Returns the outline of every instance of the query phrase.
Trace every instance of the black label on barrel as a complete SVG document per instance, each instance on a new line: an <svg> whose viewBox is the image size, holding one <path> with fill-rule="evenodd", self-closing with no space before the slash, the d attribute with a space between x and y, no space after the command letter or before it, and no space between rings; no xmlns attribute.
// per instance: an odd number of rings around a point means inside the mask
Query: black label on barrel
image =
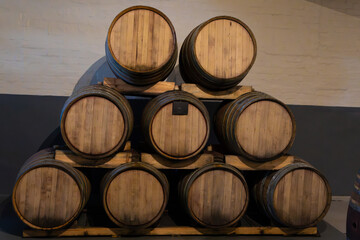
<svg viewBox="0 0 360 240"><path fill-rule="evenodd" d="M184 101L174 101L173 104L172 115L187 115L188 113L188 102Z"/></svg>

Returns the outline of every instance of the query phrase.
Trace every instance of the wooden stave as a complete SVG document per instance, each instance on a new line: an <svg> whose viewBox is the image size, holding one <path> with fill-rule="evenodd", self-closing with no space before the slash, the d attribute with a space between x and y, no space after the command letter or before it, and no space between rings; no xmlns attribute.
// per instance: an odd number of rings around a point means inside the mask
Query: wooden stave
<svg viewBox="0 0 360 240"><path fill-rule="evenodd" d="M302 159L296 158L295 162L279 170L273 172L269 172L253 187L252 192L256 204L268 218L279 224L283 226L295 228L303 228L310 227L315 225L322 220L328 211L330 207L331 201L331 189L329 184L327 180L323 174L318 170L314 167ZM323 211L314 221L307 224L301 225L296 226L288 224L277 216L276 211L273 206L273 195L277 184L283 176L291 171L300 169L305 169L312 170L320 176L324 182L327 188L328 193L326 206Z"/></svg>
<svg viewBox="0 0 360 240"><path fill-rule="evenodd" d="M245 157L249 160L259 162L263 162L270 161L279 157L287 153L290 149L295 139L296 131L296 125L295 118L288 106L279 100L269 95L262 92L254 91L252 92L246 93L239 97L235 100L227 103L221 107L216 113L214 117L214 127L216 135L220 141L225 147L229 151L234 154L241 155ZM245 151L241 146L236 137L235 133L236 125L237 121L241 114L246 108L252 104L262 100L271 101L276 103L280 105L287 111L290 116L292 123L292 135L290 140L288 144L284 150L273 156L266 158L260 158L253 156Z"/></svg>
<svg viewBox="0 0 360 240"><path fill-rule="evenodd" d="M112 72L119 78L125 81L130 84L137 85L148 85L156 83L156 82L165 80L170 74L175 66L177 59L178 49L175 29L172 24L169 18L163 13L159 10L148 6L139 6L141 5L128 8L119 13L113 20L109 28L105 44L105 48L106 58L109 66ZM156 69L148 71L134 71L126 67L121 65L115 58L110 45L110 37L111 31L117 20L123 15L130 11L141 9L152 11L161 16L168 24L172 32L173 38L174 39L173 44L174 47L173 52L167 61L161 66Z"/></svg>
<svg viewBox="0 0 360 240"><path fill-rule="evenodd" d="M152 147L157 153L166 158L172 160L186 160L191 158L195 156L204 149L206 145L209 138L210 132L210 118L207 109L203 103L193 95L187 92L174 90L166 92L152 99L146 106L142 114L141 123L142 131L147 145ZM201 145L196 151L191 154L184 156L178 157L172 156L164 152L156 146L152 138L151 130L150 126L157 112L164 106L172 102L177 100L186 101L192 104L197 107L205 118L207 131L206 132L206 137Z"/></svg>
<svg viewBox="0 0 360 240"><path fill-rule="evenodd" d="M60 124L61 134L66 144L72 152L89 160L89 165L93 162L92 160L102 159L111 156L124 147L132 132L133 128L134 120L133 113L129 101L117 91L109 87L101 85L91 85L80 89L72 94L65 102L61 112L60 119ZM72 105L76 103L79 100L89 96L96 96L104 98L110 101L117 106L123 117L124 121L124 134L117 145L111 150L107 152L101 154L95 155L89 154L82 152L75 147L69 140L66 135L65 128L66 115Z"/></svg>
<svg viewBox="0 0 360 240"><path fill-rule="evenodd" d="M185 39L180 49L179 64L180 74L185 82L195 83L201 85L206 88L213 90L224 90L229 89L236 86L248 73L252 67L255 61L257 53L257 45L255 37L253 33L249 27L245 23L238 19L230 16L217 16L206 21L202 23L192 30L189 35ZM236 22L246 29L250 36L253 42L254 46L254 55L252 60L248 68L241 74L236 77L226 79L226 84L224 84L223 79L215 77L208 73L197 61L194 49L196 38L201 29L211 22L220 19L224 19L231 20Z"/></svg>
<svg viewBox="0 0 360 240"><path fill-rule="evenodd" d="M249 190L245 179L241 173L238 169L230 165L220 162L213 162L215 163L210 163L198 169L187 175L179 182L178 187L178 194L181 206L196 224L199 224L205 227L217 229L222 228L230 227L236 224L242 217L245 213L249 203ZM207 172L213 170L217 170L219 169L227 171L232 173L238 177L244 185L246 193L246 198L244 207L238 216L228 223L227 224L215 226L207 224L195 216L191 211L188 206L188 202L187 198L191 185L198 177Z"/></svg>
<svg viewBox="0 0 360 240"><path fill-rule="evenodd" d="M164 174L154 167L147 163L141 162L131 162L123 164L111 171L106 174L101 181L100 186L100 190L102 198L102 203L105 211L110 220L117 225L124 228L135 229L141 229L149 227L153 225L160 219L162 215L165 210L169 197L170 188L168 180ZM119 174L128 170L140 170L145 171L153 175L160 183L163 188L164 198L163 206L159 212L152 220L145 224L139 225L128 225L117 220L110 211L107 206L106 197L109 186L112 180Z"/></svg>
<svg viewBox="0 0 360 240"><path fill-rule="evenodd" d="M91 186L90 182L86 176L81 172L68 164L54 159L55 153L53 149L49 148L41 151L31 156L24 164L19 171L16 180L15 184L13 188L12 197L12 204L15 211L17 215L24 223L30 227L35 229L48 230L54 230L63 228L70 225L81 213L83 209L87 203L89 199L91 191ZM69 174L74 180L79 188L81 196L81 203L79 207L73 216L64 223L60 225L52 227L44 227L36 225L27 220L20 212L17 206L15 193L18 185L22 177L27 173L37 168L41 168L42 167L50 167L57 168Z"/></svg>
<svg viewBox="0 0 360 240"><path fill-rule="evenodd" d="M353 240L358 239L360 238L360 170L358 170L355 182L354 181L354 186L353 191L350 198L347 214L346 233L346 235L349 240Z"/></svg>

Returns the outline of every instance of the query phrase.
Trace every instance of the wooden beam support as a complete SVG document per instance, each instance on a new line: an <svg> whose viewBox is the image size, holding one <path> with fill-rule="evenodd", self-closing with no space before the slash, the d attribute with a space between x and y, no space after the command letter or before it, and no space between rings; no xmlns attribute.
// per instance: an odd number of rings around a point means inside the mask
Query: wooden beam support
<svg viewBox="0 0 360 240"><path fill-rule="evenodd" d="M181 85L180 90L188 92L194 95L198 98L203 99L220 99L218 100L228 99L233 100L246 93L253 91L253 88L250 86L237 86L228 90L218 91L211 91L198 86L197 84L193 84L185 83Z"/></svg>
<svg viewBox="0 0 360 240"><path fill-rule="evenodd" d="M286 235L317 235L318 233L317 227L311 227L303 229L282 228L276 227L241 227L220 229L216 230L212 229L188 227L184 226L179 226L175 227L159 227L151 229L136 230L116 228L97 227L77 228L61 229L63 230L46 231L33 229L25 230L23 232L23 237L53 237L86 236L108 236L117 237L123 235L141 235L154 236L189 235Z"/></svg>
<svg viewBox="0 0 360 240"><path fill-rule="evenodd" d="M197 158L193 158L188 160L180 161L181 160L174 161L168 160L156 154L142 153L141 154L141 162L145 162L159 169L196 169L214 161L214 157L212 154L208 153L204 153L200 155L199 154Z"/></svg>
<svg viewBox="0 0 360 240"><path fill-rule="evenodd" d="M152 96L161 94L165 92L175 90L175 83L173 82L167 82L161 81L151 85L143 86L138 86L129 84L120 79L112 78L104 78L103 86L107 86L113 88L119 92L125 95L143 95L148 96L146 95Z"/></svg>
<svg viewBox="0 0 360 240"><path fill-rule="evenodd" d="M71 165L71 166L81 168L115 168L122 164L133 161L132 160L132 153L130 152L120 152L110 158L108 158L97 160L93 160L93 164L89 166L89 160L84 160L84 158L80 156L76 155L69 150L56 150L55 153L55 160L58 160Z"/></svg>
<svg viewBox="0 0 360 240"><path fill-rule="evenodd" d="M261 170L278 170L294 162L294 156L285 155L271 161L265 162L258 162L250 161L240 156L234 155L225 155L225 163L229 164L239 169L240 170L254 170L252 171Z"/></svg>

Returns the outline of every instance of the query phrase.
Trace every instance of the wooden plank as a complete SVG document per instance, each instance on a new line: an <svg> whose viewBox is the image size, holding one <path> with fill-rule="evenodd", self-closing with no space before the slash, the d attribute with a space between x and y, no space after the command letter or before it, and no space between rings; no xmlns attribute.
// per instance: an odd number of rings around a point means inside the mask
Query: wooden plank
<svg viewBox="0 0 360 240"><path fill-rule="evenodd" d="M227 90L219 91L211 91L203 88L196 84L193 84L185 83L181 85L180 90L188 92L194 95L198 98L203 99L235 99L244 94L253 91L253 88L250 86L237 86L233 88Z"/></svg>
<svg viewBox="0 0 360 240"><path fill-rule="evenodd" d="M174 161L168 160L156 154L142 153L141 154L141 161L150 164L156 168L159 169L195 169L204 166L204 165L209 163L214 162L214 158L212 154L206 153L202 154L196 158L191 159L187 160L176 160Z"/></svg>
<svg viewBox="0 0 360 240"><path fill-rule="evenodd" d="M69 164L74 167L98 168L115 168L122 164L129 162L131 162L132 158L132 153L128 151L129 152L120 152L110 158L106 158L98 160L93 160L93 164L90 165L88 159L84 159L83 157L76 155L69 150L56 150L55 153L55 160L58 160Z"/></svg>
<svg viewBox="0 0 360 240"><path fill-rule="evenodd" d="M282 168L294 162L294 156L290 156L288 155L282 156L274 160L262 163L260 162L255 162L247 160L244 158L240 156L234 155L225 155L225 162L241 170L277 170Z"/></svg>
<svg viewBox="0 0 360 240"><path fill-rule="evenodd" d="M127 95L158 95L165 92L175 90L175 83L173 82L167 82L161 81L149 86L141 86L131 85L127 83L120 79L112 78L104 78L103 86L104 85L115 89L121 93Z"/></svg>
<svg viewBox="0 0 360 240"><path fill-rule="evenodd" d="M159 236L161 235L165 236L178 235L286 235L317 235L318 233L317 227L311 227L303 229L297 229L273 227L243 227L219 229L214 230L212 229L179 226L177 227L161 227L150 229L136 230L116 228L96 227L66 229L51 231L45 231L33 229L23 230L23 237L57 237L80 236L108 236L117 237L123 235L148 235L146 236L155 235Z"/></svg>

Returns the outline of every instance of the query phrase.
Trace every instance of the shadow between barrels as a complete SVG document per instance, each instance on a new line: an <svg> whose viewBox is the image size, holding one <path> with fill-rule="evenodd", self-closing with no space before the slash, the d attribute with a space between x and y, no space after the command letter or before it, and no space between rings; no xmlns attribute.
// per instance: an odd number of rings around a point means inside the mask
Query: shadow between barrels
<svg viewBox="0 0 360 240"><path fill-rule="evenodd" d="M22 236L22 232L23 230L26 226L19 218L16 214L14 210L12 205L11 196L10 196L6 198L0 203L0 227L1 231L10 234L18 236Z"/></svg>

